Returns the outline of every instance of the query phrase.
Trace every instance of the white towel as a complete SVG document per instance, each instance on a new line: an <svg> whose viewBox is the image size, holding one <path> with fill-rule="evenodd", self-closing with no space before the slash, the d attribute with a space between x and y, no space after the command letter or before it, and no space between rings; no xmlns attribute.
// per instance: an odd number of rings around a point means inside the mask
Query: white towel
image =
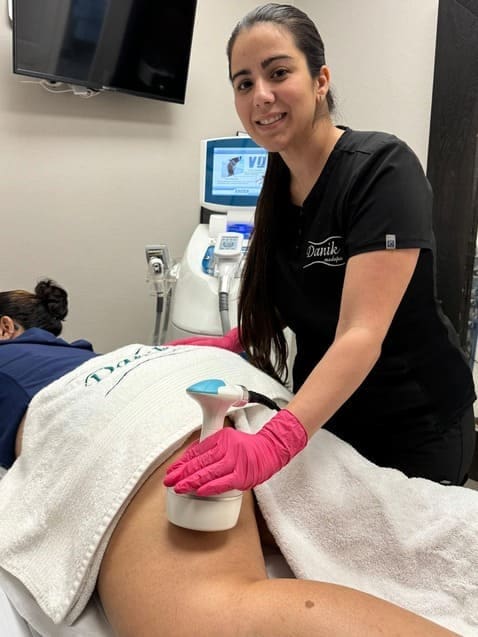
<svg viewBox="0 0 478 637"><path fill-rule="evenodd" d="M134 493L156 467L174 452L190 433L201 426L201 410L195 401L184 396L189 385L206 378L222 378L226 383L241 384L277 400L287 400L290 394L277 383L247 364L240 356L217 348L201 347L152 347L132 345L90 360L37 394L30 405L24 431L22 454L0 482L0 566L18 578L31 593L44 612L56 623L64 621L70 625L83 610L94 588L104 550L119 518Z"/></svg>
<svg viewBox="0 0 478 637"><path fill-rule="evenodd" d="M214 348L154 348L136 345L91 360L39 393L29 409L22 454L0 483L0 565L19 579L28 588L45 613L54 621L72 623L83 610L93 590L104 549L118 519L134 493L155 467L165 460L200 423L201 415L196 402L184 398L184 388L200 379L215 377L245 385L276 400L288 401L290 394L281 386L248 365L239 356ZM327 431L318 431L301 454L273 478L255 490L265 518L291 568L298 577L338 583L371 593L425 616L465 636L478 635L478 493L464 488L444 487L425 480L407 478L398 471L376 467ZM266 408L254 407L233 413L239 428L254 432L273 414Z"/></svg>
<svg viewBox="0 0 478 637"><path fill-rule="evenodd" d="M281 471L255 491L263 515L283 554L296 577L318 580L349 586L395 603L432 620L464 636L478 636L478 492L460 487L446 487L424 479L410 479L397 470L381 468L366 460L349 445L325 430L321 430L312 437L306 449ZM263 415L254 408L245 413L237 412L236 426L246 431L257 431L263 423Z"/></svg>

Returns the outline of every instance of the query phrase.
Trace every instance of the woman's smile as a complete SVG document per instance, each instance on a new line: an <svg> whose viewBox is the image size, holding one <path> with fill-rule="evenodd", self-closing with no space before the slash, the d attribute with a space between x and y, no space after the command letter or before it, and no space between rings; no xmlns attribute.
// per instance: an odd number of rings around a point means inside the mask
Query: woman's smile
<svg viewBox="0 0 478 637"><path fill-rule="evenodd" d="M262 23L240 32L234 44L231 56L231 74L237 112L245 129L256 142L270 151L279 152L288 150L305 141L309 140L313 129L318 101L318 81L311 77L305 56L296 46L293 38L289 32L269 23Z"/></svg>
<svg viewBox="0 0 478 637"><path fill-rule="evenodd" d="M276 114L273 114L263 118L256 121L256 124L263 126L270 127L285 119L286 115L286 113L280 113Z"/></svg>

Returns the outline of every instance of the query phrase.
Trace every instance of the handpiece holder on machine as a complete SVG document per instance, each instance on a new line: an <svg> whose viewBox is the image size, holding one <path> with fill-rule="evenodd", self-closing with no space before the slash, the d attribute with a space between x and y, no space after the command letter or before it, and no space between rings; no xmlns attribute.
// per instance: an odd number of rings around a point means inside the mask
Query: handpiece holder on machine
<svg viewBox="0 0 478 637"><path fill-rule="evenodd" d="M193 493L177 494L171 486L167 492L167 511L168 519L174 524L181 527L199 531L220 531L232 528L236 525L239 515L242 499L242 492L235 490L226 492L216 496L204 497L198 496ZM197 383L187 388L188 395L200 404L203 415L203 423L200 438L202 440L223 428L225 415L231 406L240 407L249 402L247 389L239 385L226 385L222 380L214 379L209 379Z"/></svg>

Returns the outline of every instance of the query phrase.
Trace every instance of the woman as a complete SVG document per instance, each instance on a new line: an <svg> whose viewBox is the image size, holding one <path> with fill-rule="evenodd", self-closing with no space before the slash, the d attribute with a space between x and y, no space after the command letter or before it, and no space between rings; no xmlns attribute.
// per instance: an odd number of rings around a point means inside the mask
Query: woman
<svg viewBox="0 0 478 637"><path fill-rule="evenodd" d="M239 521L235 528L222 533L198 533L170 525L166 516L166 492L162 485L168 463L184 451L186 445L151 472L148 479L138 482L126 507L113 496L120 515L110 532L106 521L111 511L95 511L100 487L114 473L103 468L110 461L99 451L102 460L93 479L95 491L80 493L90 516L98 514L107 542L97 581L97 591L109 622L117 637L169 635L221 635L270 635L276 637L283 635L381 635L393 628L396 634L436 637L455 634L417 615L373 596L342 586L303 580L269 580L266 573L254 506L251 493L245 493ZM37 285L34 295L20 290L0 294L0 308L3 340L0 349L0 373L8 378L14 356L5 355L13 345L26 371L31 361L30 387L41 388L50 393L44 402L48 408L39 420L48 432L38 444L42 452L58 459L64 453L68 464L85 465L85 446L90 445L88 433L82 437L81 429L91 430L88 414L107 418L96 433L100 441L107 428L108 412L103 403L90 412L86 402L76 406L80 416L79 423L59 419L65 438L49 435L49 427L59 409L60 397L66 404L75 403L75 396L98 390L102 383L110 382L103 394L107 400L119 388L122 403L129 411L132 397L128 384L134 373L143 370L156 355L158 360L174 360L173 348L149 348L133 357L125 358L123 349L119 350L117 365L110 364L116 353L98 357L87 347L69 345L53 334L61 331L60 321L66 316L66 293L49 279ZM38 389L35 405L31 404L25 436L30 439L18 461L26 460L15 476L16 464L0 483L0 508L11 502L10 515L14 516L32 501L30 514L22 517L27 535L14 523L13 533L15 548L9 543L0 550L0 564L2 568L25 559L27 565L34 563L31 555L46 549L40 544L51 544L62 524L62 504L57 515L27 490L12 491L12 484L38 484L35 474L45 477L50 472L53 483L40 486L47 500L52 490L64 495L64 507L80 505L68 495L72 480L42 458L32 439L40 435L41 430L35 429L35 415L42 392ZM77 537L61 543L60 551L74 554L84 535L86 521L77 527ZM44 575L40 587L44 601L47 597L46 588L55 566L40 559ZM173 402L175 378L160 371L158 377L166 386ZM146 390L142 386L137 392L141 421L145 416ZM89 577L89 568L79 559L76 578ZM86 538L89 559L98 538ZM0 406L2 426L9 408L3 400ZM31 573L28 565L25 578L33 594ZM22 433L18 431L16 449L20 455ZM68 381L60 387L60 368ZM124 460L134 455L132 448L131 453L121 454ZM80 469L91 474L91 465ZM83 353L87 358L82 365L79 358ZM27 466L32 468L34 475L28 476ZM150 367L146 377L155 375ZM184 376L179 363L177 374ZM54 369L55 356L60 364ZM36 545L36 537L45 539Z"/></svg>
<svg viewBox="0 0 478 637"><path fill-rule="evenodd" d="M228 44L229 69L237 112L249 136L270 152L267 171L256 211L254 232L246 262L239 305L239 329L216 341L218 346L236 350L241 344L255 365L277 378L284 371L286 347L282 331L288 325L296 335L297 353L293 370L295 398L253 438L224 431L189 450L169 472L165 484L182 493L196 488L200 495L212 495L233 488L252 488L274 474L305 446L308 440L321 426L329 429L378 465L397 468L410 477L422 477L446 484L463 485L472 460L475 438L472 404L475 398L472 377L450 322L442 314L435 293L431 190L417 158L403 142L389 134L353 131L333 124L331 117L334 103L330 90L330 72L325 63L323 43L313 23L301 10L288 5L268 4L251 11L235 28Z"/></svg>
<svg viewBox="0 0 478 637"><path fill-rule="evenodd" d="M70 344L58 337L62 330L62 322L66 317L68 310L67 292L49 278L38 282L33 293L22 290L0 292L0 408L2 426L0 430L0 465L8 469L13 464L15 457L15 439L22 420L29 404L34 395L47 385L96 355L90 343L80 340Z"/></svg>

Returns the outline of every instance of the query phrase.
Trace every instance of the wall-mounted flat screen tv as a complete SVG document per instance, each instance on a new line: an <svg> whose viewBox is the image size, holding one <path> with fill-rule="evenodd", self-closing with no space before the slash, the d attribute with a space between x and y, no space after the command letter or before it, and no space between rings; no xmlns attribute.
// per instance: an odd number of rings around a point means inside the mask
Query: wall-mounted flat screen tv
<svg viewBox="0 0 478 637"><path fill-rule="evenodd" d="M142 96L184 104L197 0L13 0L13 69L15 73L52 81L87 87L96 90L115 90Z"/></svg>

